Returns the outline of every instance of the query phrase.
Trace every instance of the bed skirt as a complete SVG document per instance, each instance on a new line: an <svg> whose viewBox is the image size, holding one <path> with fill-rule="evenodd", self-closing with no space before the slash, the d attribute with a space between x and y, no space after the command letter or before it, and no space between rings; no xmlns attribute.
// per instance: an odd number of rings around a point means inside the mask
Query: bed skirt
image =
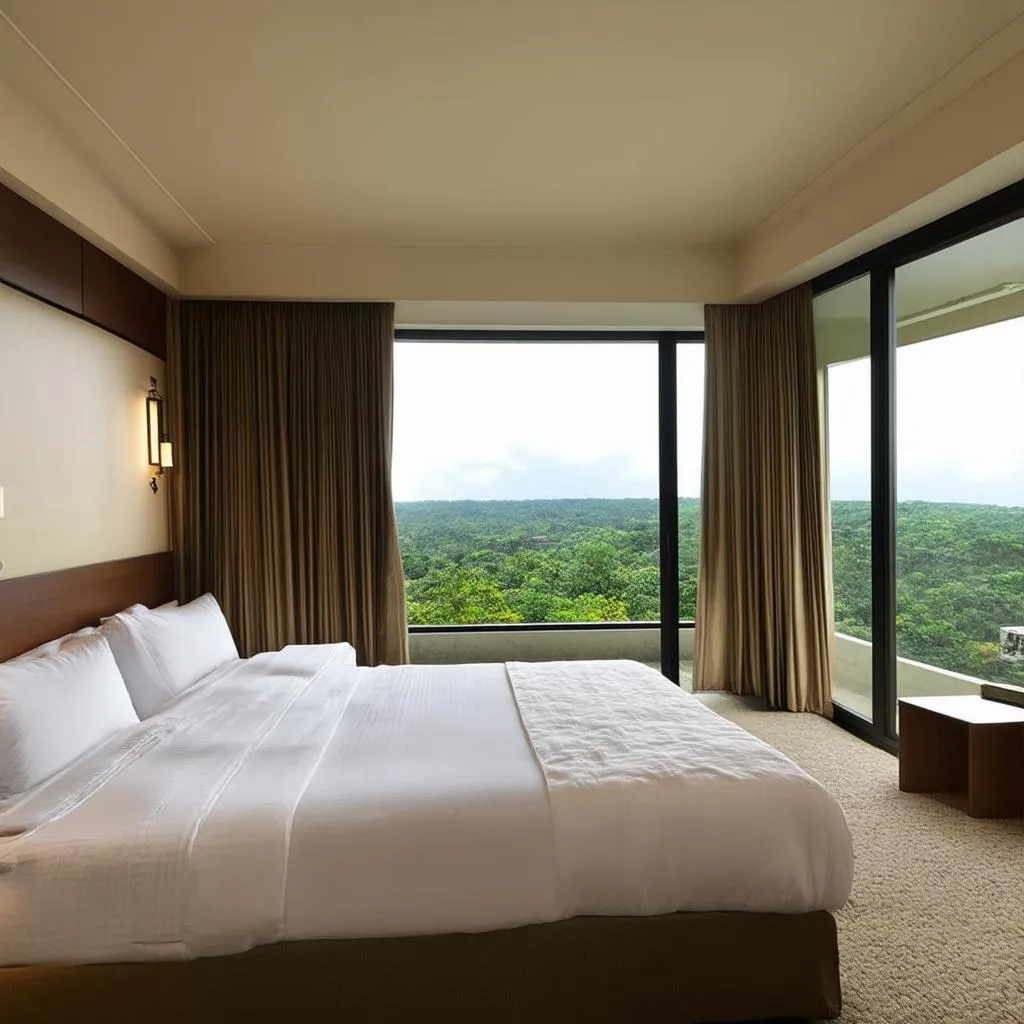
<svg viewBox="0 0 1024 1024"><path fill-rule="evenodd" d="M681 913L652 917L585 917L488 933L323 941L282 942L230 956L155 963L0 968L0 1005L5 1023L60 1024L76 1020L165 1024L206 1021L280 1024L284 1021L408 1022L418 1020L495 1024L640 1021L678 1024L782 1018L833 1019L841 1009L836 927L832 915L824 911L804 914Z"/></svg>

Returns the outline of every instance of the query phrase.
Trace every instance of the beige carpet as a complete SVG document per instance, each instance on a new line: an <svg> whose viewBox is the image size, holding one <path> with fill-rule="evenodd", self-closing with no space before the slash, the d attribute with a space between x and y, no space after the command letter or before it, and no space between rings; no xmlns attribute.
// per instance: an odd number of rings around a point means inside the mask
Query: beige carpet
<svg viewBox="0 0 1024 1024"><path fill-rule="evenodd" d="M833 792L844 808L854 839L856 862L852 899L837 915L844 1005L843 1024L961 1024L1017 1024L1024 1021L1024 826L1021 821L978 821L933 797L899 793L897 760L815 715L759 712L729 694L702 694L702 701L787 754Z"/></svg>

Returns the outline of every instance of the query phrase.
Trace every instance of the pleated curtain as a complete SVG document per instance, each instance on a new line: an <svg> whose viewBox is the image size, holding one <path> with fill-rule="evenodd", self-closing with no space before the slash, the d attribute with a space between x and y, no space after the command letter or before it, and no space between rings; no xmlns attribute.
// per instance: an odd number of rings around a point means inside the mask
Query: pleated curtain
<svg viewBox="0 0 1024 1024"><path fill-rule="evenodd" d="M176 448L176 466L171 475L171 529L179 596L187 600L209 590L220 600L242 655L277 649L288 643L352 642L362 665L408 661L403 573L391 487L393 356L393 306L385 304L189 301L172 302L169 312L169 422Z"/></svg>
<svg viewBox="0 0 1024 1024"><path fill-rule="evenodd" d="M810 287L803 286L756 305L705 306L706 362L705 436L700 553L694 660L694 689L721 689L765 698L768 707L830 715L834 653L821 428Z"/></svg>

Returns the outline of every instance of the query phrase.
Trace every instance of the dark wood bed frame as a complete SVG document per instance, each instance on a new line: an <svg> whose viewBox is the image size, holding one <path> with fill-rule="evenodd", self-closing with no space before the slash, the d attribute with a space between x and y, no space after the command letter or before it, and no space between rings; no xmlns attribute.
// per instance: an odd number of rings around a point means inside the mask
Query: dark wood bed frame
<svg viewBox="0 0 1024 1024"><path fill-rule="evenodd" d="M654 917L584 918L479 934L275 943L233 956L155 963L0 967L0 1016L4 1021L61 1024L73 1020L168 1024L204 1021L288 1021L403 1022L438 1020L470 1024L671 1022L676 1024L777 1019L833 1019L841 1008L836 926L832 915L824 911L806 914L680 913ZM0 581L0 661L136 603L160 604L174 597L171 554L164 553Z"/></svg>

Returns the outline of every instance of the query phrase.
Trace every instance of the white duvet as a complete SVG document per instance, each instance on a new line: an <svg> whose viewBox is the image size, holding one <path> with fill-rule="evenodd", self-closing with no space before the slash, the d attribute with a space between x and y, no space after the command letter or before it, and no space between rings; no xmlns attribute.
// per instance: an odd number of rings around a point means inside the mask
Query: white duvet
<svg viewBox="0 0 1024 1024"><path fill-rule="evenodd" d="M359 668L343 664L332 647L296 647L230 665L22 799L0 808L0 964L141 960L227 954L277 940L492 930L586 914L652 914L683 910L804 911L839 908L850 893L853 845L839 805L822 787L781 754L708 710L650 669L631 661Z"/></svg>

